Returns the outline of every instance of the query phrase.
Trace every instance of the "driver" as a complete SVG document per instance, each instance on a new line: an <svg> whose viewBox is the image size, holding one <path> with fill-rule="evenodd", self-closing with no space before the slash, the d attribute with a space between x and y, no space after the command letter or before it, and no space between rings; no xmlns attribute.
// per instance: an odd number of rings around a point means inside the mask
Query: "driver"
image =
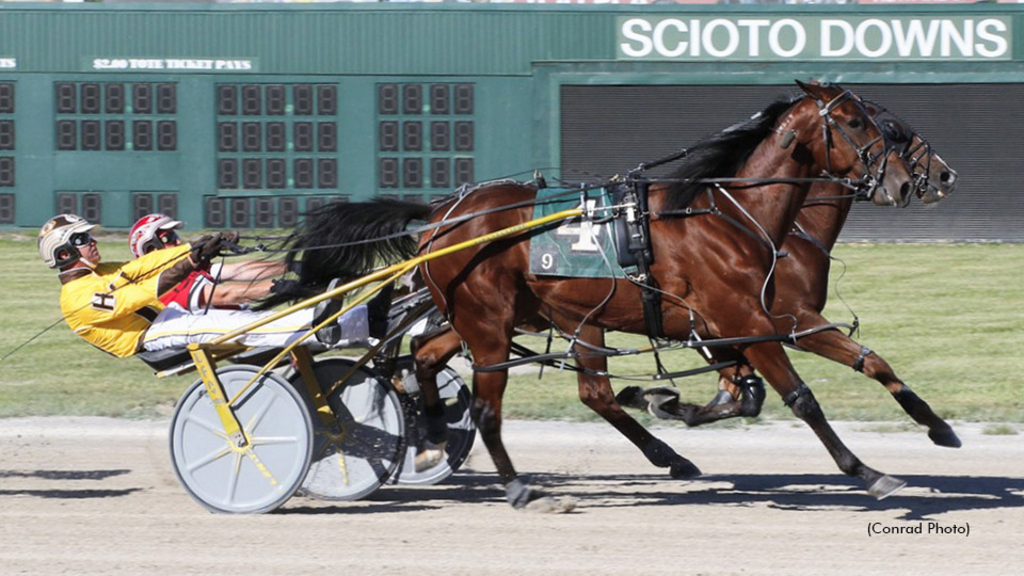
<svg viewBox="0 0 1024 576"><path fill-rule="evenodd" d="M244 309L252 302L262 298L275 289L275 284L289 281L273 280L268 279L284 275L287 271L286 263L278 261L247 261L238 263L217 263L200 266L194 270L180 283L158 298L166 305L175 304L185 310L200 312L210 307ZM181 245L182 241L175 230L183 228L183 223L161 213L153 213L140 218L129 231L129 247L134 257L138 258L155 251Z"/></svg>
<svg viewBox="0 0 1024 576"><path fill-rule="evenodd" d="M73 214L62 214L52 218L41 228L38 239L39 254L48 267L59 270L61 285L60 307L65 320L74 333L96 347L117 357L129 357L143 350L154 351L210 341L274 313L211 309L204 314L194 314L176 305L167 305L159 299L182 282L193 272L208 266L210 261L219 254L225 243L234 243L238 233L224 232L201 238L194 244L183 244L150 252L130 262L103 263L96 241L89 232L96 226ZM242 334L234 341L250 347L283 347L299 339L310 327L336 312L342 304L336 300L326 300L314 310L304 309ZM367 306L360 306L343 315L334 329L318 331L316 344L323 348L349 346L357 342L365 342L370 335ZM374 311L386 313L386 307L376 306Z"/></svg>

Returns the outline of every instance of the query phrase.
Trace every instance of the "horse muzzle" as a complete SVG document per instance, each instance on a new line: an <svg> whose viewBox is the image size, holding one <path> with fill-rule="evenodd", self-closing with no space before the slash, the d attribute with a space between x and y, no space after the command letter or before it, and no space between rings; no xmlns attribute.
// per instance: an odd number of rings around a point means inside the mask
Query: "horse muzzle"
<svg viewBox="0 0 1024 576"><path fill-rule="evenodd" d="M951 194L955 191L958 177L957 173L950 169L941 173L939 177L940 183L938 187L927 184L919 194L921 201L925 204L932 204L940 201Z"/></svg>
<svg viewBox="0 0 1024 576"><path fill-rule="evenodd" d="M882 206L886 206L905 207L909 204L913 188L912 184L908 182L899 183L899 190L894 194L884 182L878 185L871 197L872 201L877 205Z"/></svg>

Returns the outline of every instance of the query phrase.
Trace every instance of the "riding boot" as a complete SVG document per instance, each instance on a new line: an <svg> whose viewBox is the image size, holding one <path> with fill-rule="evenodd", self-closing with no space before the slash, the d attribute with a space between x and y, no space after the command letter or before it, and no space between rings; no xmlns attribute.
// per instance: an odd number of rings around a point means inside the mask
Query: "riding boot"
<svg viewBox="0 0 1024 576"><path fill-rule="evenodd" d="M426 434L417 450L414 462L415 472L423 472L438 465L447 458L446 448L447 444L447 424L444 412L444 404L440 403L434 407L424 406L423 411L423 416L426 421Z"/></svg>
<svg viewBox="0 0 1024 576"><path fill-rule="evenodd" d="M423 413L426 420L426 439L435 444L443 443L447 437L447 423L445 417L445 408L442 401L437 406L424 406Z"/></svg>

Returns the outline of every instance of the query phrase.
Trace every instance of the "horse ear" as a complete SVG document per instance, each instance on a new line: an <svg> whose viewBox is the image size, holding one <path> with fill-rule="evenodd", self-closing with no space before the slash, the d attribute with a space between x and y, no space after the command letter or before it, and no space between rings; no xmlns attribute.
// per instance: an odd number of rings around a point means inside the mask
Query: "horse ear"
<svg viewBox="0 0 1024 576"><path fill-rule="evenodd" d="M810 83L804 83L799 80L795 80L796 83L807 95L823 102L829 102L836 94L836 87L829 85L824 85L812 80Z"/></svg>

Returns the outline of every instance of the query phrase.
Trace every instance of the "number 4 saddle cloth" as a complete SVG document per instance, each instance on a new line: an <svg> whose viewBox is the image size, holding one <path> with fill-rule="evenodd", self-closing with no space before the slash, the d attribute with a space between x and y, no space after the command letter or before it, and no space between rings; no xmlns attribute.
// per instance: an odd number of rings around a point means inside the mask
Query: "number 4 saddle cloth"
<svg viewBox="0 0 1024 576"><path fill-rule="evenodd" d="M565 220L543 228L531 236L529 252L531 273L537 275L596 278L623 278L626 272L618 263L617 247L611 221L611 211L604 208L611 206L611 194L603 188L580 192L575 195L566 195L567 189L543 189L539 191L533 217L540 218L563 210L582 207L588 212L581 217ZM632 273L632 266L625 270Z"/></svg>

